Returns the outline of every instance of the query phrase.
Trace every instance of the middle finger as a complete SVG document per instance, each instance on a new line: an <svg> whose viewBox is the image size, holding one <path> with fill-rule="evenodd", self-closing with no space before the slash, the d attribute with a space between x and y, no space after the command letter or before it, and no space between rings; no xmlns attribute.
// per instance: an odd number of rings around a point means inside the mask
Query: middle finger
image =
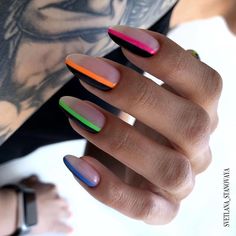
<svg viewBox="0 0 236 236"><path fill-rule="evenodd" d="M160 133L182 150L189 158L194 157L199 154L199 150L207 149L210 130L210 119L207 113L202 107L161 87L150 80L129 68L114 62L107 60L94 58L79 54L72 54L66 58L67 67L79 78L88 83L82 83L84 87L94 94L113 105L133 116L148 126ZM114 88L106 92L102 91L110 88ZM87 85L89 84L97 88Z"/></svg>

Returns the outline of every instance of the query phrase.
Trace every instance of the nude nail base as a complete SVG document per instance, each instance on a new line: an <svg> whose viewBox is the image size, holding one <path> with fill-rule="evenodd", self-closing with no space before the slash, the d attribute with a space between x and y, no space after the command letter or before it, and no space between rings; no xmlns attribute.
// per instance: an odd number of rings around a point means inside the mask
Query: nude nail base
<svg viewBox="0 0 236 236"><path fill-rule="evenodd" d="M66 117L72 120L74 121L72 122L75 122L78 126L91 133L95 133L94 134L98 133L98 131L96 131L87 126L75 118L68 112L64 109L62 107L61 109L64 113Z"/></svg>
<svg viewBox="0 0 236 236"><path fill-rule="evenodd" d="M82 122L74 116L69 108L68 110L68 107L64 104L62 103L64 102L59 101L59 105L62 110L66 116L72 120L79 126L85 130L91 133L94 133L95 134L99 132L101 130L96 129L98 130L96 130L90 127L84 123Z"/></svg>
<svg viewBox="0 0 236 236"><path fill-rule="evenodd" d="M105 85L97 81L82 73L72 67L67 64L66 65L67 67L75 76L77 78L94 87L101 90L106 91L111 90L112 88Z"/></svg>
<svg viewBox="0 0 236 236"><path fill-rule="evenodd" d="M144 57L150 57L154 55L155 54L152 54L132 44L116 36L109 32L108 33L109 35L112 40L119 45L125 48L131 52L137 55Z"/></svg>
<svg viewBox="0 0 236 236"><path fill-rule="evenodd" d="M69 162L65 156L63 159L64 163L69 170L70 170L73 175L84 183L89 187L95 187L96 185L97 184L90 181L84 176Z"/></svg>

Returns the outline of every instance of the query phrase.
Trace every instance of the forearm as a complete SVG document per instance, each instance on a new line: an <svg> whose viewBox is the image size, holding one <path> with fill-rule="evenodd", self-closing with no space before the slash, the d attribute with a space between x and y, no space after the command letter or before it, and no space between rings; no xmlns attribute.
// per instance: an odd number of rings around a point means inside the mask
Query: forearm
<svg viewBox="0 0 236 236"><path fill-rule="evenodd" d="M0 98L0 145L4 143L22 124L42 106L48 99L68 81L69 81L70 75L65 76L64 80L57 79L55 74L51 80L45 82L38 91L32 90L25 94L25 98L21 100L19 96L24 95L27 85L26 83L15 91L15 94L10 94L7 96ZM4 87L0 88L0 93L6 89ZM41 77L43 81L46 78ZM19 99L16 98L19 97Z"/></svg>
<svg viewBox="0 0 236 236"><path fill-rule="evenodd" d="M31 34L37 34L39 32L45 36L57 36L65 33L66 32L78 31L82 32L102 28L106 28L111 25L122 23L131 24L140 27L148 28L159 18L164 14L169 7L169 5L174 5L175 0L170 0L169 3L164 3L160 5L159 1L153 0L128 1L124 0L123 1L109 0L92 0L83 3L70 1L57 0L37 1L31 0L26 7L26 13L19 22L20 27L25 31ZM162 14L160 14L160 8L162 8ZM31 14L27 14L28 11Z"/></svg>
<svg viewBox="0 0 236 236"><path fill-rule="evenodd" d="M17 206L17 195L14 191L10 190L5 190L0 189L0 235L10 235L14 232L16 228L16 224L17 220L16 218Z"/></svg>
<svg viewBox="0 0 236 236"><path fill-rule="evenodd" d="M60 4L69 2L61 0L51 0L39 1L35 0L27 1L19 1L11 5L2 0L0 0L0 54L5 55L0 58L0 145L12 134L56 92L68 81L71 75L66 69L64 62L65 56L71 53L78 52L85 54L99 56L103 56L113 50L115 46L111 42L106 34L105 30L108 25L120 23L130 25L134 24L138 27L148 27L162 16L158 14L159 3L158 5L155 0L149 1L145 0L139 1L113 1L109 0L97 1L87 1L88 6L84 6L75 1L71 1L78 5L73 8L73 11L66 6ZM110 9L103 15L103 8ZM132 10L129 15L126 11L127 9ZM118 4L120 8L117 9L114 4ZM10 7L14 7L14 11L10 11ZM140 11L133 11L136 7ZM150 13L156 10L155 14ZM78 10L74 10L77 6Z"/></svg>

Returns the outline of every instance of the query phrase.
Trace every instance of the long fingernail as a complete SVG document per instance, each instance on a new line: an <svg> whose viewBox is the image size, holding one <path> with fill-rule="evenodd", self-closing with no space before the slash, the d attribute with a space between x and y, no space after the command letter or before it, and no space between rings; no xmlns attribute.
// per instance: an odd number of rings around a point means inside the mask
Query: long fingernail
<svg viewBox="0 0 236 236"><path fill-rule="evenodd" d="M112 40L118 44L119 45L136 54L143 57L150 57L156 54L160 47L159 42L149 34L142 30L125 26L117 25L119 26L113 26L108 29L108 33Z"/></svg>
<svg viewBox="0 0 236 236"><path fill-rule="evenodd" d="M86 130L93 133L97 133L100 132L103 127L105 123L105 118L103 114L91 105L78 99L71 97L61 97L59 101L59 106L61 107L68 117L75 121L76 123Z"/></svg>
<svg viewBox="0 0 236 236"><path fill-rule="evenodd" d="M70 71L77 77L83 81L99 89L104 90L109 90L115 87L119 80L120 76L119 72L113 67L109 64L99 59L80 54L72 54L67 56L65 62Z"/></svg>
<svg viewBox="0 0 236 236"><path fill-rule="evenodd" d="M78 158L75 157L71 155L68 155L63 158L64 163L68 169L72 172L72 174L88 186L90 187L94 187L97 186L100 180L100 176L98 173L89 163L82 159Z"/></svg>

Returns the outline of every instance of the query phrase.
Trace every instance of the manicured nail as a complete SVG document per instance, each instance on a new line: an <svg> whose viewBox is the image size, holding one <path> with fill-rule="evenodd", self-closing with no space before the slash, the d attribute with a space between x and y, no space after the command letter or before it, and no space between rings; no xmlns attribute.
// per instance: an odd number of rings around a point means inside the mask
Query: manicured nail
<svg viewBox="0 0 236 236"><path fill-rule="evenodd" d="M105 118L103 114L91 105L87 103L76 98L66 96L59 99L59 106L62 108L66 115L87 131L94 133L96 133L100 132L103 127L105 123Z"/></svg>
<svg viewBox="0 0 236 236"><path fill-rule="evenodd" d="M72 174L88 186L90 187L94 187L97 186L100 180L100 177L96 170L87 162L85 160L78 158L75 157L71 155L68 155L63 158L64 163L68 169L72 172Z"/></svg>
<svg viewBox="0 0 236 236"><path fill-rule="evenodd" d="M190 50L186 50L190 52L192 56L193 56L197 59L200 60L200 56L199 55L195 50L189 49Z"/></svg>
<svg viewBox="0 0 236 236"><path fill-rule="evenodd" d="M72 54L67 56L65 62L70 71L78 78L87 83L97 88L105 91L114 88L119 81L120 75L118 71L114 67L107 63L103 61L96 58L80 54Z"/></svg>
<svg viewBox="0 0 236 236"><path fill-rule="evenodd" d="M118 44L119 45L136 54L143 57L150 57L156 54L160 47L160 46L157 40L150 35L144 31L136 28L133 28L125 26L117 25L119 26L113 26L108 29L108 33L112 40Z"/></svg>

